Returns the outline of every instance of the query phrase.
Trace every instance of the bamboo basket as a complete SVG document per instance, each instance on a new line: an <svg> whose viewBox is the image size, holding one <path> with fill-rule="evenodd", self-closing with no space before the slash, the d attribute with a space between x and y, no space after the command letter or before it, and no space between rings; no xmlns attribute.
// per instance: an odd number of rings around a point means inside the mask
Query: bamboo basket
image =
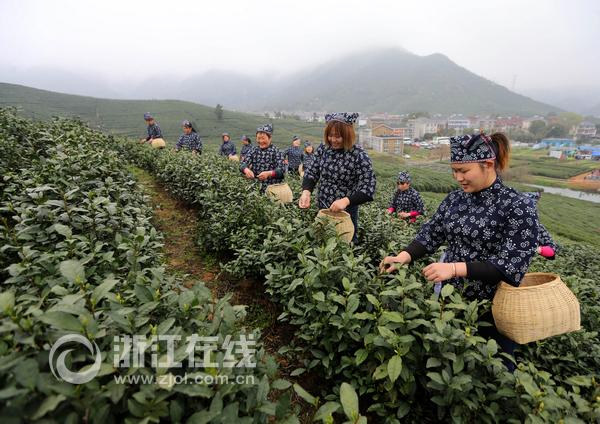
<svg viewBox="0 0 600 424"><path fill-rule="evenodd" d="M162 149L166 147L166 143L164 139L160 138L155 138L157 139L153 139L151 143L152 148L157 149Z"/></svg>
<svg viewBox="0 0 600 424"><path fill-rule="evenodd" d="M549 337L580 330L580 306L576 297L560 278L557 274L545 273L527 273L517 288L504 282L500 283L493 300L492 311L495 323L500 333L520 344L541 340Z"/></svg>
<svg viewBox="0 0 600 424"><path fill-rule="evenodd" d="M235 162L239 162L240 160L239 156L235 155L231 155L227 158L230 158L228 159Z"/></svg>
<svg viewBox="0 0 600 424"><path fill-rule="evenodd" d="M345 211L334 212L328 209L321 209L317 215L317 220L321 219L332 220L335 224L337 233L347 242L351 242L354 235L354 225L349 214Z"/></svg>
<svg viewBox="0 0 600 424"><path fill-rule="evenodd" d="M300 164L299 169L298 169L300 177L303 177L304 175L304 171L303 164Z"/></svg>
<svg viewBox="0 0 600 424"><path fill-rule="evenodd" d="M266 194L274 200L282 204L292 203L293 199L293 195L291 189L287 183L280 183L268 185L266 190Z"/></svg>

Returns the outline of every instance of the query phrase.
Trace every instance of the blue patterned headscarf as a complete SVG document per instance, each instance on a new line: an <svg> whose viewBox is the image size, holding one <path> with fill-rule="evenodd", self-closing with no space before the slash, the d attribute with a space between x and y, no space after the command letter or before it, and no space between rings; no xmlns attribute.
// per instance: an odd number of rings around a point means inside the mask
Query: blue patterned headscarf
<svg viewBox="0 0 600 424"><path fill-rule="evenodd" d="M492 139L483 133L475 135L467 135L451 137L450 139L451 151L451 163L469 163L482 162L496 159L496 153Z"/></svg>
<svg viewBox="0 0 600 424"><path fill-rule="evenodd" d="M398 175L397 181L400 182L406 182L410 183L411 181L411 177L409 173L405 171L400 171Z"/></svg>
<svg viewBox="0 0 600 424"><path fill-rule="evenodd" d="M149 120L153 119L153 117L149 112L145 112L147 113L144 113L144 120Z"/></svg>
<svg viewBox="0 0 600 424"><path fill-rule="evenodd" d="M325 119L328 124L331 121L338 121L348 125L351 125L355 123L359 115L358 113L337 112L339 113L333 113L325 115Z"/></svg>
<svg viewBox="0 0 600 424"><path fill-rule="evenodd" d="M522 194L531 199L535 201L536 205L538 204L541 197L541 192L523 192Z"/></svg>
<svg viewBox="0 0 600 424"><path fill-rule="evenodd" d="M258 127L256 131L258 134L258 132L262 132L272 135L273 131L273 127L272 124L265 124L263 125Z"/></svg>
<svg viewBox="0 0 600 424"><path fill-rule="evenodd" d="M292 141L300 140L300 137L296 135L294 135L292 139Z"/></svg>

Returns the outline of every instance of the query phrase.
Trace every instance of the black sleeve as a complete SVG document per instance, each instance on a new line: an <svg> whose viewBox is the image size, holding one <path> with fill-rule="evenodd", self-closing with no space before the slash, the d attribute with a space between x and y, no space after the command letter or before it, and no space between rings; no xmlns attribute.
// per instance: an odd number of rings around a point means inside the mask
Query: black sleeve
<svg viewBox="0 0 600 424"><path fill-rule="evenodd" d="M427 255L427 251L425 247L419 242L415 240L414 240L406 247L403 250L410 254L411 258L411 261L415 261Z"/></svg>
<svg viewBox="0 0 600 424"><path fill-rule="evenodd" d="M302 189L304 190L308 190L311 192L313 191L315 186L316 186L316 182L314 179L306 177L303 178L302 185Z"/></svg>
<svg viewBox="0 0 600 424"><path fill-rule="evenodd" d="M498 269L492 263L488 262L466 262L467 274L467 278L475 280L479 280L485 282L486 284L493 285L497 284L503 280L509 282Z"/></svg>
<svg viewBox="0 0 600 424"><path fill-rule="evenodd" d="M249 168L250 163L252 163L249 160L249 155L247 155L244 159L244 160L240 162L240 166L239 169L242 174L244 174L245 170L245 169Z"/></svg>
<svg viewBox="0 0 600 424"><path fill-rule="evenodd" d="M358 191L348 196L349 202L350 200L350 205L359 205L373 200L374 199L370 196L364 193L365 192Z"/></svg>

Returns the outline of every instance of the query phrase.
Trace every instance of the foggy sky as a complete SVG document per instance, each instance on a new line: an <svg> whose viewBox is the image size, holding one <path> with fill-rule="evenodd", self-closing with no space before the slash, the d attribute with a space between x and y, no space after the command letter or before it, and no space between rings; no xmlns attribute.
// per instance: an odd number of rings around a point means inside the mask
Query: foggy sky
<svg viewBox="0 0 600 424"><path fill-rule="evenodd" d="M250 74L286 74L308 68L333 58L370 47L402 47L416 54L426 55L438 52L475 73L511 89L516 74L516 92L567 87L600 87L600 55L597 50L600 37L600 2L592 0L417 1L347 0L343 1L311 0L294 1L270 0L248 1L134 1L0 0L0 82L8 74L36 68L55 68L106 80L116 88L164 74L182 77L213 69L227 70Z"/></svg>

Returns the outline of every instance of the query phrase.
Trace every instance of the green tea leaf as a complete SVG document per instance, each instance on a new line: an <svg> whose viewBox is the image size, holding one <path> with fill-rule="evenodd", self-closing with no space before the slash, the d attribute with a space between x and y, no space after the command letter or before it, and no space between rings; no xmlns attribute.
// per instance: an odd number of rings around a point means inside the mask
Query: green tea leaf
<svg viewBox="0 0 600 424"><path fill-rule="evenodd" d="M41 321L52 326L61 330L73 331L74 332L79 332L83 329L83 325L77 318L70 314L64 312L56 311L51 312L47 312L39 318Z"/></svg>
<svg viewBox="0 0 600 424"><path fill-rule="evenodd" d="M316 405L316 403L317 399L310 394L304 389L299 385L296 382L293 386L295 392L303 399L307 402L312 405Z"/></svg>
<svg viewBox="0 0 600 424"><path fill-rule="evenodd" d="M399 355L395 355L389 360L387 368L388 374L392 382L395 382L399 376L402 370L402 359Z"/></svg>
<svg viewBox="0 0 600 424"><path fill-rule="evenodd" d="M94 289L92 296L96 303L103 299L118 282L119 281L115 279L109 278L102 283Z"/></svg>
<svg viewBox="0 0 600 424"><path fill-rule="evenodd" d="M345 414L348 419L352 420L359 416L359 408L358 397L354 388L354 387L347 383L342 383L340 389L340 400Z"/></svg>
<svg viewBox="0 0 600 424"><path fill-rule="evenodd" d="M61 262L59 268L61 273L68 281L73 282L81 282L85 281L85 271L83 265L79 261L75 260L68 260Z"/></svg>

